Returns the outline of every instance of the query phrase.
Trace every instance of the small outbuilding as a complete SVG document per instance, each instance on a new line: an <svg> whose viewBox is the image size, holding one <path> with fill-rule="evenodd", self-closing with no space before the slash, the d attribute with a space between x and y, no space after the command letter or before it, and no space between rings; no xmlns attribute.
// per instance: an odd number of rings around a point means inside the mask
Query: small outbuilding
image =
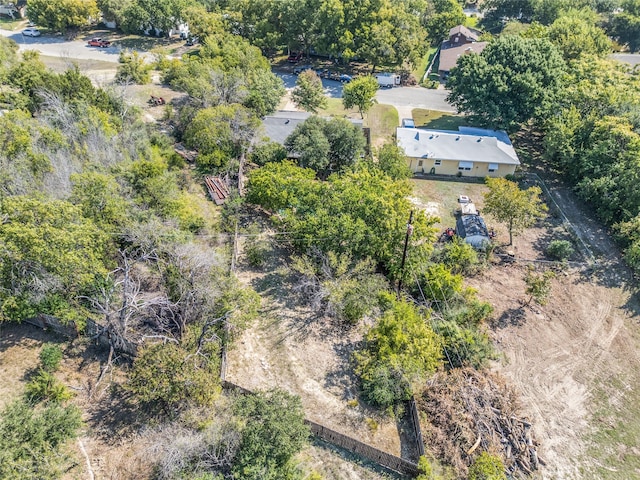
<svg viewBox="0 0 640 480"><path fill-rule="evenodd" d="M483 219L480 215L460 215L457 220L456 225L456 234L474 248L480 250L485 248L490 243L491 239L489 232Z"/></svg>

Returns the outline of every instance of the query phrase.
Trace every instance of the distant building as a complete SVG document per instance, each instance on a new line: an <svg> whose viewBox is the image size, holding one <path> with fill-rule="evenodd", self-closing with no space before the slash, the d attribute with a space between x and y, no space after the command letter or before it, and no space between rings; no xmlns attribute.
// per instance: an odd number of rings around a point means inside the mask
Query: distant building
<svg viewBox="0 0 640 480"><path fill-rule="evenodd" d="M461 25L451 29L449 33L449 38L441 44L438 72L441 76L446 77L452 68L456 66L459 56L467 54L478 54L482 52L488 43L478 41L479 37L479 32L467 28Z"/></svg>
<svg viewBox="0 0 640 480"><path fill-rule="evenodd" d="M486 176L499 177L514 173L516 168L520 163L517 155L506 132L470 127L459 127L458 131L432 130L417 128L409 128L397 127L397 144L404 152L408 159L409 166L413 173L422 173L482 177Z"/></svg>
<svg viewBox="0 0 640 480"><path fill-rule="evenodd" d="M20 19L25 18L26 2L18 2L17 4L15 3L0 4L0 15L5 15L10 17L13 19Z"/></svg>

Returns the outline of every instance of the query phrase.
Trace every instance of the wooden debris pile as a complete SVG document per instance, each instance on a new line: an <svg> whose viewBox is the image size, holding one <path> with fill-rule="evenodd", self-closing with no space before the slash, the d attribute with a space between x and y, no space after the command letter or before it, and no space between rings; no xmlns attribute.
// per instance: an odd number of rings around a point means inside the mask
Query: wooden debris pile
<svg viewBox="0 0 640 480"><path fill-rule="evenodd" d="M181 143L176 143L174 146L174 151L189 163L193 163L198 156L198 152L194 150L189 150Z"/></svg>
<svg viewBox="0 0 640 480"><path fill-rule="evenodd" d="M230 192L225 181L220 177L209 176L205 176L204 179L206 187L212 200L218 205L224 204L227 199L230 195Z"/></svg>
<svg viewBox="0 0 640 480"><path fill-rule="evenodd" d="M484 451L499 455L502 459L507 472L515 478L522 478L530 475L543 464L536 451L537 443L533 435L531 423L517 414L518 406L516 395L496 373L481 372L468 368L438 373L429 383L422 394L416 397L418 408L424 414L422 426L426 449L452 466L460 477L466 478L468 469L476 455Z"/></svg>

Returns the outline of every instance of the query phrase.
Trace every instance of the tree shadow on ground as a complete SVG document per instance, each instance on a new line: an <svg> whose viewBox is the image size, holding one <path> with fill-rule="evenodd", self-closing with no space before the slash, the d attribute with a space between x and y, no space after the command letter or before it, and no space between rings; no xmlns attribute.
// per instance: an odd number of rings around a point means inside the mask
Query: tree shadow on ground
<svg viewBox="0 0 640 480"><path fill-rule="evenodd" d="M400 456L404 459L417 463L419 458L419 454L417 444L417 440L408 404L405 404L401 415L396 415L396 425L400 442L401 452Z"/></svg>
<svg viewBox="0 0 640 480"><path fill-rule="evenodd" d="M338 342L333 345L333 349L339 360L335 368L327 372L325 379L324 386L327 390L340 393L342 400L347 401L351 401L357 398L359 393L358 380L354 372L353 365L353 352L363 347L363 341L356 342L352 342L345 338L344 341Z"/></svg>
<svg viewBox="0 0 640 480"><path fill-rule="evenodd" d="M522 326L526 321L526 312L524 306L518 306L520 307L511 308L504 311L498 318L493 320L489 325L494 329L499 329L506 328L510 326Z"/></svg>
<svg viewBox="0 0 640 480"><path fill-rule="evenodd" d="M331 452L337 455L347 462L356 464L372 473L379 475L391 480L405 480L407 477L392 471L384 468L377 464L360 456L341 448L317 438L314 436L311 443L315 446Z"/></svg>

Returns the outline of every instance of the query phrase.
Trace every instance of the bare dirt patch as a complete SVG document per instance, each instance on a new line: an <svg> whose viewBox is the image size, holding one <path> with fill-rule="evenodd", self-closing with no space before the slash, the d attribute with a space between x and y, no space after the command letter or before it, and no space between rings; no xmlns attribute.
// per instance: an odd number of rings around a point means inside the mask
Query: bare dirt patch
<svg viewBox="0 0 640 480"><path fill-rule="evenodd" d="M69 443L67 450L74 460L74 465L65 475L65 479L89 478L86 459L82 451L83 447L88 457L90 465L97 478L107 478L117 480L148 478L151 468L140 453L144 451L142 443L143 439L138 433L137 415L125 407L125 403L113 387L122 382L122 371L116 367L96 389L95 382L99 375L101 363L106 359L106 353L79 341L73 343L55 334L27 324L0 323L0 409L23 394L25 383L38 366L41 346L49 342L59 344L64 352L62 363L56 377L73 392L74 396L71 401L81 409L85 425L78 440Z"/></svg>
<svg viewBox="0 0 640 480"><path fill-rule="evenodd" d="M594 462L585 455L591 444L589 436L602 427L593 423L593 415L597 409L595 393L620 375L628 376L638 365L637 343L627 329L636 328L626 307L630 294L622 288L601 283L603 279L590 271L568 270L559 273L553 283L552 293L547 305L523 308L525 263L497 265L468 282L477 289L480 297L495 307L495 321L492 335L503 355L503 361L495 364L493 368L507 377L522 397L523 409L533 422L535 435L541 442L540 455L548 464L542 472L543 478L592 478ZM547 234L546 230L535 228L516 238L517 256L533 259L543 257L540 252L540 242Z"/></svg>
<svg viewBox="0 0 640 480"><path fill-rule="evenodd" d="M283 252L275 249L268 265L260 271L241 265L237 273L242 282L252 285L263 297L262 317L240 337L228 355L227 379L248 389L283 388L301 397L307 418L392 454L405 456L411 454L408 437L400 432L405 427L394 419L358 402L358 387L352 371L352 352L359 346L367 326L363 324L357 327L347 328L311 310L292 294L292 279L286 266Z"/></svg>

